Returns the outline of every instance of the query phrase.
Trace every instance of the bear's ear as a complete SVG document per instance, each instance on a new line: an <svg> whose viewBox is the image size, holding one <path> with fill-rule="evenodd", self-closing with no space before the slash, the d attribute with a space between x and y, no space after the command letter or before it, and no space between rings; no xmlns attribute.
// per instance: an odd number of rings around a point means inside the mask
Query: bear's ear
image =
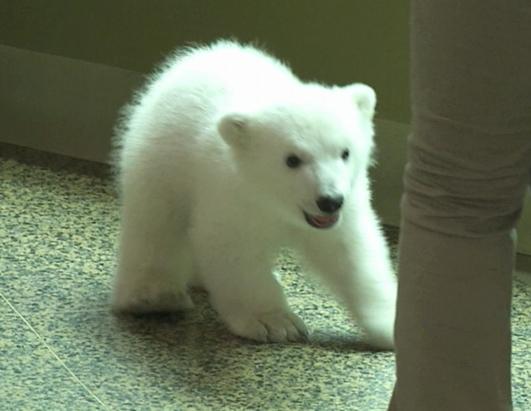
<svg viewBox="0 0 531 411"><path fill-rule="evenodd" d="M250 119L245 114L233 113L234 114L229 114L222 117L218 124L218 131L227 144L234 147L242 147L248 138Z"/></svg>
<svg viewBox="0 0 531 411"><path fill-rule="evenodd" d="M371 118L374 116L376 104L376 94L374 90L369 86L361 83L355 83L344 88L344 89L350 96L351 100L355 102L356 105L363 114L369 118L373 119Z"/></svg>

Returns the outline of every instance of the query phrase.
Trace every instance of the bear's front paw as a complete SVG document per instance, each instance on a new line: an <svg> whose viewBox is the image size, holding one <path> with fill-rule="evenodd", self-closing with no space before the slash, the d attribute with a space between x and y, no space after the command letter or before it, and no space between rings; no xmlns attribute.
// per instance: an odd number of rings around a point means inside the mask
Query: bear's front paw
<svg viewBox="0 0 531 411"><path fill-rule="evenodd" d="M246 338L261 342L272 342L281 343L307 340L309 335L308 330L302 319L295 314L289 311L278 311L261 314L251 315L227 315L224 319L231 331L237 335Z"/></svg>

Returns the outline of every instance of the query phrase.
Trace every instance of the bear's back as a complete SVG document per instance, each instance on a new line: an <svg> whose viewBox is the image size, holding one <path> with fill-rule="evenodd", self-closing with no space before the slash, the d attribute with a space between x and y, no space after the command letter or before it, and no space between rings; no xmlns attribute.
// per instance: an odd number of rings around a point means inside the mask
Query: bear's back
<svg viewBox="0 0 531 411"><path fill-rule="evenodd" d="M279 88L299 83L297 79L286 65L262 51L250 46L227 41L220 41L212 45L193 49L176 55L168 64L168 75L173 78L184 77L190 80L189 84L198 83L208 83L214 85L221 85L232 90L243 88L250 90L267 92L272 87Z"/></svg>
<svg viewBox="0 0 531 411"><path fill-rule="evenodd" d="M166 95L169 100L164 104L172 105L172 101L180 105L195 106L205 111L207 116L212 116L211 110L228 112L232 109L250 108L278 98L279 93L284 93L292 87L301 83L286 65L256 48L228 41L221 41L209 46L189 49L178 53L164 65L152 84L153 88L163 99Z"/></svg>
<svg viewBox="0 0 531 411"><path fill-rule="evenodd" d="M211 45L186 49L177 52L162 65L128 109L117 140L117 146L123 146L122 157L142 152L156 158L178 158L183 168L188 167L188 158L195 157L211 162L214 158L228 157L228 148L217 133L217 123L224 115L235 111L248 110L269 104L290 93L290 89L303 85L285 64L256 48L229 41L222 40ZM166 147L163 152L159 147Z"/></svg>

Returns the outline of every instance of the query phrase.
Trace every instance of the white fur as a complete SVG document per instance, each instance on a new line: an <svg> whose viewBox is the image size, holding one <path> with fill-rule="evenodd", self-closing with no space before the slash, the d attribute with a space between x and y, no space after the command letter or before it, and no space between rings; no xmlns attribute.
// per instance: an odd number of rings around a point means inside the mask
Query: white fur
<svg viewBox="0 0 531 411"><path fill-rule="evenodd" d="M360 84L343 87L332 87L302 82L283 64L253 47L222 41L208 47L194 48L174 56L153 79L131 107L120 134L118 166L123 202L119 264L114 291L114 309L121 311L164 311L191 308L192 302L186 290L191 284L201 284L209 293L212 304L228 327L237 335L260 341L298 340L308 335L304 323L289 307L281 286L272 272L274 262L281 246L296 250L308 267L320 273L364 329L369 342L380 348L392 348L395 310L396 284L385 243L371 205L367 172L372 148L375 93L370 87ZM315 200L322 195L345 196L338 223L329 229L317 229L306 223L302 209L313 215L321 215ZM289 154L297 154L304 162L298 169L289 168L284 161ZM346 148L351 152L346 161L340 156Z"/></svg>

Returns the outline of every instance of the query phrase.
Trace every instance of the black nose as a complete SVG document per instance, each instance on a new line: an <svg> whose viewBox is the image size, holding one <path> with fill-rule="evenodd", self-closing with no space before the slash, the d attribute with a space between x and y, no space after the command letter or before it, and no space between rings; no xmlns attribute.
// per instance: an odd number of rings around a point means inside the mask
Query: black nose
<svg viewBox="0 0 531 411"><path fill-rule="evenodd" d="M320 210L326 213L333 213L339 209L342 205L344 200L343 196L339 196L333 197L324 196L318 198L316 202Z"/></svg>

